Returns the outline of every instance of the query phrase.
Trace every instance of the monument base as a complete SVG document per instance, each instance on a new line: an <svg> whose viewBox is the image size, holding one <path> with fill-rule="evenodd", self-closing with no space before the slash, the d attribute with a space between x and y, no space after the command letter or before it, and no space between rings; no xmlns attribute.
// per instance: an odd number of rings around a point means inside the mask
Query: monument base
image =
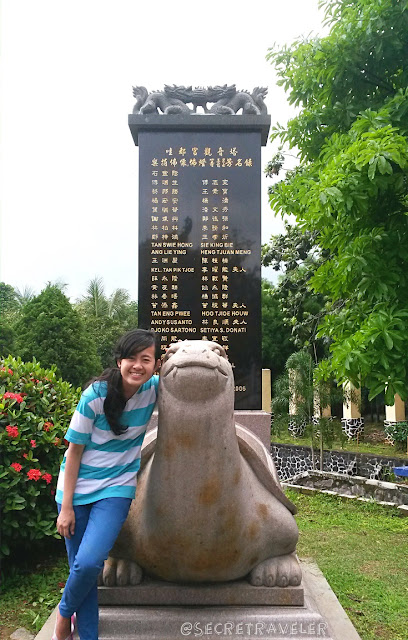
<svg viewBox="0 0 408 640"><path fill-rule="evenodd" d="M206 585L191 585L202 592L192 598L186 585L169 585L168 595L174 588L185 589L176 607L172 601L170 606L159 605L156 598L156 606L147 606L147 601L155 594L146 592L145 603L140 605L116 606L115 589L98 590L101 607L99 640L181 640L185 638L223 638L231 640L249 640L262 637L277 640L304 640L322 638L329 640L361 640L319 568L312 562L303 560L301 564L303 579L297 595L304 591L304 604L288 606L282 603L277 606L261 605L264 588L254 587L240 580L234 584ZM251 606L251 601L237 600L229 605L226 600L221 598L223 589L234 587L243 595L245 589L259 590L258 603ZM210 603L215 599L204 600L202 590L208 589L222 589L218 594L219 599L215 606ZM282 592L286 589L273 589L269 592ZM193 603L199 602L198 595L201 599L200 607ZM109 606L103 604L111 597ZM122 594L128 589L122 588Z"/></svg>
<svg viewBox="0 0 408 640"><path fill-rule="evenodd" d="M234 412L235 416L235 421L245 427L261 440L265 447L270 451L271 441L271 414L261 410L237 410ZM152 415L147 430L149 431L158 427L158 413L156 409Z"/></svg>
<svg viewBox="0 0 408 640"><path fill-rule="evenodd" d="M115 605L156 606L257 606L302 606L304 602L304 591L302 586L294 587L257 587L250 584L245 580L240 580L231 582L198 584L178 584L145 578L140 585L125 587L107 587L99 586L98 591L99 604L109 606Z"/></svg>
<svg viewBox="0 0 408 640"><path fill-rule="evenodd" d="M100 606L99 640L179 640L202 637L208 640L219 638L227 640L249 640L263 638L278 640L308 640L312 639L339 640L361 640L351 622L317 565L310 561L301 561L305 599L304 606L231 606L227 607L215 606L121 606ZM55 622L56 608L38 634L35 640L50 640Z"/></svg>
<svg viewBox="0 0 408 640"><path fill-rule="evenodd" d="M337 640L330 632L328 624L319 612L313 600L307 598L303 607L256 607L242 606L220 607L102 607L100 613L99 640L180 640L187 637L194 638L201 637L208 638L227 638L231 640L239 640L264 637L276 640L303 640L313 638L324 638L328 640ZM341 640L349 640L349 636L344 636Z"/></svg>
<svg viewBox="0 0 408 640"><path fill-rule="evenodd" d="M245 427L261 440L265 447L270 451L271 445L271 414L261 410L235 410L235 421Z"/></svg>

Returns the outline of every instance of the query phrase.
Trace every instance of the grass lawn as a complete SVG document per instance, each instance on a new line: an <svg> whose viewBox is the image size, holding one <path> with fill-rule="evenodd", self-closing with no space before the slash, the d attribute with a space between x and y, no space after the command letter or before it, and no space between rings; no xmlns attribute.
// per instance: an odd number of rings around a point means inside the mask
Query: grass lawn
<svg viewBox="0 0 408 640"><path fill-rule="evenodd" d="M401 518L374 503L343 502L339 498L321 495L304 495L288 490L289 497L300 509L296 517L300 529L299 556L313 558L324 574L363 640L406 640L408 636L408 519ZM3 580L0 602L1 640L5 640L16 627L24 626L32 631L38 631L60 598L60 593L68 571L64 555L58 555L54 550L42 559L37 559L34 566L12 571ZM63 544L59 548L63 554Z"/></svg>
<svg viewBox="0 0 408 640"><path fill-rule="evenodd" d="M288 490L287 494L300 510L296 517L300 531L298 553L299 557L311 557L317 563L363 640L407 640L408 636L408 519L395 516L393 512L373 503L343 502L340 498L321 495L304 495Z"/></svg>
<svg viewBox="0 0 408 640"><path fill-rule="evenodd" d="M377 423L367 423L366 421L363 435L357 440L346 441L341 442L337 437L329 446L324 446L325 449L341 450L358 453L371 454L391 457L406 458L408 462L407 448L399 448L386 442L385 435L382 425ZM310 437L304 437L294 438L286 428L282 427L279 431L271 436L271 441L277 443L306 446L310 447L311 440ZM316 438L313 445L317 450L319 447L319 443ZM339 423L337 428L338 432L341 428Z"/></svg>
<svg viewBox="0 0 408 640"><path fill-rule="evenodd" d="M25 563L20 559L11 570L7 565L3 568L2 575L0 606L0 639L5 640L17 628L24 627L34 633L39 631L55 606L60 600L62 590L68 575L68 565L63 542L56 548L54 543L50 548L49 554L45 551L35 558L29 558Z"/></svg>

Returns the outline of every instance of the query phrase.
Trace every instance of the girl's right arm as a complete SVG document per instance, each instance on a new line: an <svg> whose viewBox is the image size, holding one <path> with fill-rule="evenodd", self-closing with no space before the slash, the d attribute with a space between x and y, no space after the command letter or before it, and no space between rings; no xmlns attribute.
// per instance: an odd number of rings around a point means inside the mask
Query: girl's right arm
<svg viewBox="0 0 408 640"><path fill-rule="evenodd" d="M80 464L85 445L77 444L70 442L66 455L64 478L64 484L63 499L60 513L57 519L57 532L64 537L69 538L75 533L75 515L73 507L73 497L77 481Z"/></svg>

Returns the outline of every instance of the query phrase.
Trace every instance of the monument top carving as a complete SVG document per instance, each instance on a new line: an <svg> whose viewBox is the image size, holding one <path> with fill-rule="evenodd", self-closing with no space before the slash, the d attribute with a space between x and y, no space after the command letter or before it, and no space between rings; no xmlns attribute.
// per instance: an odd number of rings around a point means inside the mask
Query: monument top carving
<svg viewBox="0 0 408 640"><path fill-rule="evenodd" d="M201 107L206 115L236 115L239 111L243 115L262 115L267 114L267 108L264 100L268 91L266 87L255 87L252 93L246 90L238 91L235 85L229 85L224 85L205 88L188 86L165 85L163 90L150 92L143 86L133 87L133 95L137 99L132 114L149 114L154 113L166 115L193 115L197 113L197 108Z"/></svg>

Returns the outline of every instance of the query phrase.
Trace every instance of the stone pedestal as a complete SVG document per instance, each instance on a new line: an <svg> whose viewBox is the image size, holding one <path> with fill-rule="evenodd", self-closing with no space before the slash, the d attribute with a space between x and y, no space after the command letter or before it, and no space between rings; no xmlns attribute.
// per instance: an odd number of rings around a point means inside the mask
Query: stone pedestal
<svg viewBox="0 0 408 640"><path fill-rule="evenodd" d="M322 408L320 403L319 394L316 389L314 392L313 406L314 410L314 418L319 419L320 417L325 418L331 418L331 408L330 403L323 407Z"/></svg>
<svg viewBox="0 0 408 640"><path fill-rule="evenodd" d="M385 405L385 421L388 423L394 423L398 422L405 421L405 403L398 394L395 394L394 399L394 404L391 406Z"/></svg>
<svg viewBox="0 0 408 640"><path fill-rule="evenodd" d="M330 404L323 407L321 407L319 395L316 389L314 394L314 398L313 407L314 409L313 413L312 422L315 427L319 426L320 421L322 418L330 421L334 420L331 414L331 408ZM320 435L320 430L316 431L316 435Z"/></svg>
<svg viewBox="0 0 408 640"><path fill-rule="evenodd" d="M302 586L292 587L256 587L243 580L222 583L186 584L179 584L146 578L140 585L125 587L98 587L98 597L100 605L111 606L115 605L150 606L250 606L304 606L304 591Z"/></svg>
<svg viewBox="0 0 408 640"><path fill-rule="evenodd" d="M306 640L320 638L327 640L361 640L327 582L315 564L302 562L303 582L305 595L303 604L283 605L258 604L242 603L242 598L232 605L210 604L182 604L166 606L161 604L117 606L112 589L100 592L101 602L99 640L181 640L185 638L224 638L230 640L240 640L264 637L276 640ZM209 592L227 588L226 594L232 585L209 585ZM113 594L109 605L103 603L109 600L109 593ZM244 590L251 589L250 585L243 586ZM197 585L198 591L204 587ZM47 640L45 636L37 640ZM211 595L211 602L215 599Z"/></svg>
<svg viewBox="0 0 408 640"><path fill-rule="evenodd" d="M364 418L361 417L360 407L361 399L361 388L357 388L350 382L348 382L343 385L344 394L345 396L343 404L343 414L342 423L343 429L349 440L363 433L364 429Z"/></svg>
<svg viewBox="0 0 408 640"><path fill-rule="evenodd" d="M238 409L235 413L235 419L237 423L245 427L260 439L269 452L270 451L271 441L270 432L271 434L271 414L261 410L258 411L254 410L241 410L240 412Z"/></svg>
<svg viewBox="0 0 408 640"><path fill-rule="evenodd" d="M385 414L384 427L386 435L386 439L391 445L395 444L395 440L394 436L395 428L400 422L406 422L405 413L405 403L397 393L394 397L394 405L390 406L386 405L385 408Z"/></svg>
<svg viewBox="0 0 408 640"><path fill-rule="evenodd" d="M291 433L293 437L301 437L304 433L306 426L306 420L301 418L295 415L289 415L288 429L290 433Z"/></svg>
<svg viewBox="0 0 408 640"><path fill-rule="evenodd" d="M314 563L302 561L303 584L305 595L304 604L291 606L247 606L148 606L115 606L113 602L109 605L101 604L100 611L99 640L180 640L201 637L209 639L222 638L230 640L258 639L262 637L277 640L308 640L320 638L327 640L361 640L323 575ZM55 622L56 613L55 609L37 636L35 640L47 640L51 637ZM76 632L74 638L78 640Z"/></svg>
<svg viewBox="0 0 408 640"><path fill-rule="evenodd" d="M298 372L294 369L289 369L289 416L288 429L293 437L300 437L303 435L306 425L306 420L298 415L298 409L303 400L299 395L297 390L298 382Z"/></svg>
<svg viewBox="0 0 408 640"><path fill-rule="evenodd" d="M271 413L271 403L272 399L271 388L271 369L262 369L262 410L267 413Z"/></svg>
<svg viewBox="0 0 408 640"><path fill-rule="evenodd" d="M310 638L324 638L328 640L335 640L329 631L327 622L320 615L314 602L309 601L306 606L296 610L286 607L197 607L185 609L181 607L142 607L138 608L122 607L103 607L100 614L100 640L180 640L184 638L227 638L231 640L246 640L263 636L280 640L304 640Z"/></svg>
<svg viewBox="0 0 408 640"><path fill-rule="evenodd" d="M355 386L350 382L348 382L343 385L344 396L343 409L343 419L356 419L361 418L361 414L359 406L361 402L361 388Z"/></svg>
<svg viewBox="0 0 408 640"><path fill-rule="evenodd" d="M298 404L302 402L302 398L300 398L297 392L298 378L298 372L294 369L290 369L288 373L289 377L289 416L296 416L298 412Z"/></svg>

